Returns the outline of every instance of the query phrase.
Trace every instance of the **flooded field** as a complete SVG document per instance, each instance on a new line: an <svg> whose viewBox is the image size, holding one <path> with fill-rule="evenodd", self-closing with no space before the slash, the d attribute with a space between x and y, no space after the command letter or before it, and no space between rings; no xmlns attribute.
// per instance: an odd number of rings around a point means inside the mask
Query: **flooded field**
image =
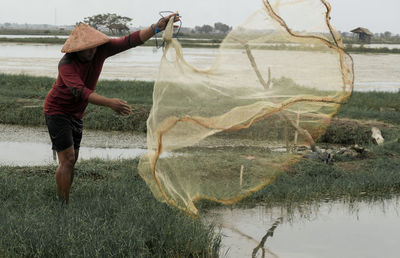
<svg viewBox="0 0 400 258"><path fill-rule="evenodd" d="M5 73L17 74L24 73L29 75L57 77L57 64L62 55L60 51L62 45L30 44L0 43L0 72ZM400 68L400 55L394 54L352 54L355 65L355 91L370 91L374 90L383 91L398 91L400 88L400 75L398 72ZM162 54L162 49L156 50L152 47L137 47L119 55L114 56L108 59L105 64L100 79L143 80L156 80L158 72L158 67ZM218 49L208 48L184 48L185 59L191 64L199 68L208 68L213 62Z"/></svg>
<svg viewBox="0 0 400 258"><path fill-rule="evenodd" d="M375 201L364 201L348 203L338 201L299 206L290 211L285 208L267 208L262 206L246 209L231 209L223 208L214 210L209 216L215 218L221 224L224 237L222 241L223 246L221 254L222 257L257 257L292 258L334 258L338 257L345 258L353 258L380 257L393 258L398 257L398 241L400 229L400 204L398 198Z"/></svg>

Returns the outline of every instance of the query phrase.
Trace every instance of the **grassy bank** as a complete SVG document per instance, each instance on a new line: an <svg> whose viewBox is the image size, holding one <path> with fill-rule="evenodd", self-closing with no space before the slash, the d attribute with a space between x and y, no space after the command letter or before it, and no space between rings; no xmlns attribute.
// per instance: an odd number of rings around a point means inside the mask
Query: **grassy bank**
<svg viewBox="0 0 400 258"><path fill-rule="evenodd" d="M369 150L355 158L349 158L348 156L338 155L334 158L333 164L325 164L319 160L309 159L304 159L291 168L287 173L281 175L274 184L269 185L243 202L251 203L255 202L287 204L299 202L318 201L329 199L331 200L343 198L353 200L366 197L374 198L380 196L387 196L400 193L400 142L393 140L383 146L377 146L367 145Z"/></svg>
<svg viewBox="0 0 400 258"><path fill-rule="evenodd" d="M93 105L88 106L84 120L85 128L91 129L108 130L135 131L146 132L146 122L152 103L153 82L131 81L110 81L104 80L99 82L96 91L98 94L110 97L116 97L124 99L133 107L133 113L127 117L122 117L117 115L110 109ZM36 126L44 126L44 121L42 107L44 98L55 80L47 77L37 77L22 75L14 75L0 74L0 123ZM384 130L389 132L394 128L389 125L400 126L400 93L368 92L354 92L348 103L344 104L340 110L337 116L339 120L348 119L344 122L335 120L328 130L336 137L349 135L349 130L352 132L351 137L359 137L363 138L365 133L365 128L372 125L348 120L374 120ZM385 123L388 125L381 125Z"/></svg>
<svg viewBox="0 0 400 258"><path fill-rule="evenodd" d="M201 224L199 220L193 220L177 210L156 201L143 181L137 174L137 160L107 162L99 160L78 163L71 195L71 204L63 207L56 197L55 180L54 174L55 166L37 167L0 167L0 257L166 257L217 257L221 237L215 234L213 227Z"/></svg>
<svg viewBox="0 0 400 258"><path fill-rule="evenodd" d="M259 191L242 200L242 201L233 205L235 207L250 206L263 204L268 207L272 207L276 206L289 209L299 207L303 204L340 200L352 202L359 200L370 200L388 198L400 195L400 142L396 139L382 146L366 145L368 150L356 157L350 157L344 154L334 156L332 163L326 164L322 160L316 159L304 158L278 177L273 183L268 185ZM222 205L212 202L203 200L198 204L203 212L213 207Z"/></svg>
<svg viewBox="0 0 400 258"><path fill-rule="evenodd" d="M104 80L99 82L96 91L98 94L110 97L117 97L126 100L133 108L133 113L127 117L118 116L110 109L93 105L89 105L86 111L85 122L85 128L104 130L111 130L136 131L145 132L146 128L146 122L152 103L153 82L125 81L108 81ZM45 97L52 86L54 79L46 77L37 77L22 75L10 75L0 74L0 123L36 126L44 126L43 103Z"/></svg>

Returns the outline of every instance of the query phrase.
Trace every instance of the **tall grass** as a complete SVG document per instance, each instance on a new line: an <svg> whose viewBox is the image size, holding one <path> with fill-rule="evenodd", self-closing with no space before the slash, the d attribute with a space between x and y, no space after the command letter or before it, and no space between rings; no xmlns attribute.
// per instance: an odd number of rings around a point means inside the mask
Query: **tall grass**
<svg viewBox="0 0 400 258"><path fill-rule="evenodd" d="M215 234L214 226L205 226L198 220L194 220L167 205L156 201L141 178L137 174L137 160L112 161L93 160L76 164L77 171L71 193L71 203L67 206L63 205L57 200L54 175L55 167L51 166L41 167L0 167L0 257L217 257L220 243L220 235Z"/></svg>

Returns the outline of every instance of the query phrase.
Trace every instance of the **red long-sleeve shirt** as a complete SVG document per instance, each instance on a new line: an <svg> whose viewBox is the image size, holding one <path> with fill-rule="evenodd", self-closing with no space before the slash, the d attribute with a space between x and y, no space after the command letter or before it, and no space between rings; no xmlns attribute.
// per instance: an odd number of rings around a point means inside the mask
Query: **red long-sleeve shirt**
<svg viewBox="0 0 400 258"><path fill-rule="evenodd" d="M88 62L81 62L75 53L71 53L65 54L59 63L58 70L58 76L47 96L44 103L44 112L46 115L61 114L69 115L81 120L88 103L88 96L95 90L104 62L106 58L136 46L143 44L139 36L139 30L127 36L116 39L112 39L107 43L99 46L92 60Z"/></svg>

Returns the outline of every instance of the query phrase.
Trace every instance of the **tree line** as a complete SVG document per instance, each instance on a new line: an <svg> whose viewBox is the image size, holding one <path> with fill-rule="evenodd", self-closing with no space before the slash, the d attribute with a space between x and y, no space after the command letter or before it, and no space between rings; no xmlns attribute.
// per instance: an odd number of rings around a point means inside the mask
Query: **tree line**
<svg viewBox="0 0 400 258"><path fill-rule="evenodd" d="M129 26L132 19L128 17L118 15L114 13L108 13L106 14L99 14L84 18L84 22L96 29L100 29L103 27L107 28L112 34L117 34L128 33L129 31Z"/></svg>
<svg viewBox="0 0 400 258"><path fill-rule="evenodd" d="M232 30L232 27L220 22L218 22L213 24L215 25L213 26L210 25L196 26L193 31L195 33L201 33L205 34L214 33L218 33L225 34Z"/></svg>
<svg viewBox="0 0 400 258"><path fill-rule="evenodd" d="M121 16L114 13L108 13L106 14L98 14L88 17L84 17L84 22L96 29L108 29L110 33L115 34L120 34L129 32L129 26L131 25L132 19L128 17ZM194 33L203 33L201 34L215 33L226 34L233 28L221 22L216 22L218 23L214 23L214 26L209 25L197 26L191 31Z"/></svg>

